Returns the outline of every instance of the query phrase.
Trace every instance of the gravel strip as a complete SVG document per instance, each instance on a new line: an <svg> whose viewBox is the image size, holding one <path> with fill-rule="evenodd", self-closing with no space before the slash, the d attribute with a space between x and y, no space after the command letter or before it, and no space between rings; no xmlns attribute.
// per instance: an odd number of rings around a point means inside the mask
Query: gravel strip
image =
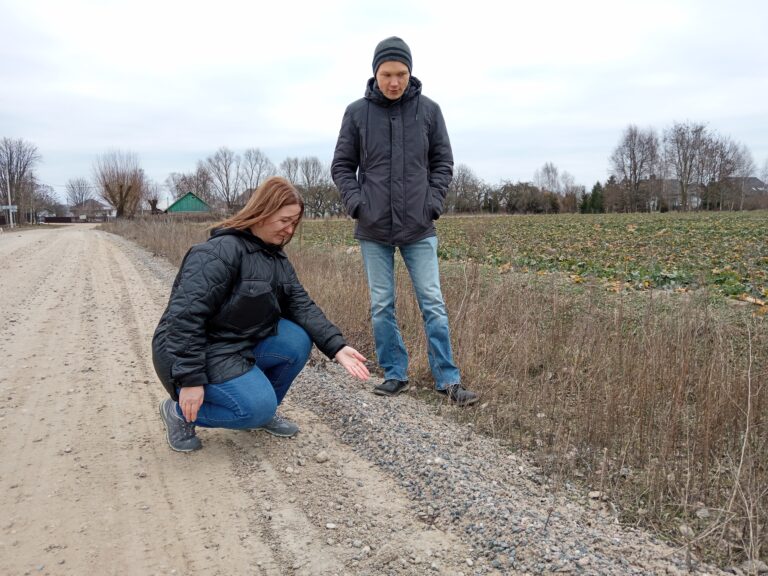
<svg viewBox="0 0 768 576"><path fill-rule="evenodd" d="M498 442L473 430L472 424L462 424L440 414L460 410L440 399L433 404L407 394L392 399L371 394L372 385L351 381L337 365L322 361L304 370L286 400L316 414L361 456L392 476L414 502L416 516L424 522L461 535L473 547L476 564L470 568L474 574L517 572L535 574L564 573L607 575L690 574L685 550L674 548L643 531L621 527L609 504L568 483L554 493L528 456L512 453ZM691 567L696 574L726 574L716 568L691 560Z"/></svg>

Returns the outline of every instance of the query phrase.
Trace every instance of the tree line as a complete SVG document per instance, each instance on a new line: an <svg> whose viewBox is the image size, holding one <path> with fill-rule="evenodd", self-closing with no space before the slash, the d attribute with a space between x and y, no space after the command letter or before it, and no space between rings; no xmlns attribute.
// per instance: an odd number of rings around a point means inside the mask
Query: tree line
<svg viewBox="0 0 768 576"><path fill-rule="evenodd" d="M695 122L675 122L659 134L652 128L642 129L629 124L609 158L609 178L604 182L596 182L589 191L569 173L548 162L535 172L531 181L502 180L499 184L487 184L465 164L457 164L446 198L445 213L493 213L526 214L572 212L590 213L681 210L738 210L768 207L768 158L762 170L762 182L754 177L756 168L748 147ZM195 169L183 173L172 172L161 185L147 177L135 152L111 151L98 156L93 163L91 177L79 176L66 182L66 206L60 204L52 187L38 181L34 168L43 160L36 146L22 139L1 138L0 143L0 203L18 205L18 222L33 222L40 212L85 211L91 201L101 199L114 209L118 217L131 217L141 210L156 211L163 196L176 199L192 192L218 212L231 213L244 205L251 192L266 178L273 175L283 175L302 192L309 217L330 217L344 215L339 195L331 178L329 165L314 157L287 157L277 166L259 148L250 148L239 154L224 146L197 162Z"/></svg>

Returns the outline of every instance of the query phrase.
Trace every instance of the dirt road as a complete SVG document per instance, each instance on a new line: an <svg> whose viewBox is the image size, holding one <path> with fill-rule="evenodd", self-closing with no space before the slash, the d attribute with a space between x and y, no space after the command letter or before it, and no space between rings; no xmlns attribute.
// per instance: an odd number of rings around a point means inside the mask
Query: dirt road
<svg viewBox="0 0 768 576"><path fill-rule="evenodd" d="M523 463L465 427L455 427L416 397L398 398L392 409L371 395L366 384L352 382L333 367L308 367L283 408L303 429L295 440L279 440L261 432L199 431L205 449L188 455L170 451L156 408L164 393L153 372L150 350L151 334L166 303L174 269L122 239L85 226L3 232L0 240L0 575L45 574L183 574L260 575L549 573L561 569L578 573L653 573L678 570L680 554L644 535L624 532L607 516L552 498ZM485 544L495 515L495 534L505 535L505 544ZM413 446L394 449L401 431ZM462 489L480 492L470 507ZM594 538L583 526L604 527ZM568 534L551 532L559 524Z"/></svg>

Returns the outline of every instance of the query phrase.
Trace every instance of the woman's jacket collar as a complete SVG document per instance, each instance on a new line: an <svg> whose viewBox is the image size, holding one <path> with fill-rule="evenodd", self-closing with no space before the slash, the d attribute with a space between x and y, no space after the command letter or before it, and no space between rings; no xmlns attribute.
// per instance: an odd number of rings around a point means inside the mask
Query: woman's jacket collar
<svg viewBox="0 0 768 576"><path fill-rule="evenodd" d="M257 236L253 234L250 230L240 230L233 228L216 228L211 230L211 239L217 238L230 235L235 236L241 239L248 253L253 253L259 251L264 252L284 258L288 258L283 249L283 247L267 243Z"/></svg>

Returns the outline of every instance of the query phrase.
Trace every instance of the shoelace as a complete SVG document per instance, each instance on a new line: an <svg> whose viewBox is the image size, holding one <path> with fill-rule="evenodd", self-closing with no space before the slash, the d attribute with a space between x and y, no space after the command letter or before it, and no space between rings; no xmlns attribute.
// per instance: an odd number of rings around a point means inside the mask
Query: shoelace
<svg viewBox="0 0 768 576"><path fill-rule="evenodd" d="M183 432L185 437L195 436L195 424L188 422L184 419L180 419L181 424L181 428Z"/></svg>

